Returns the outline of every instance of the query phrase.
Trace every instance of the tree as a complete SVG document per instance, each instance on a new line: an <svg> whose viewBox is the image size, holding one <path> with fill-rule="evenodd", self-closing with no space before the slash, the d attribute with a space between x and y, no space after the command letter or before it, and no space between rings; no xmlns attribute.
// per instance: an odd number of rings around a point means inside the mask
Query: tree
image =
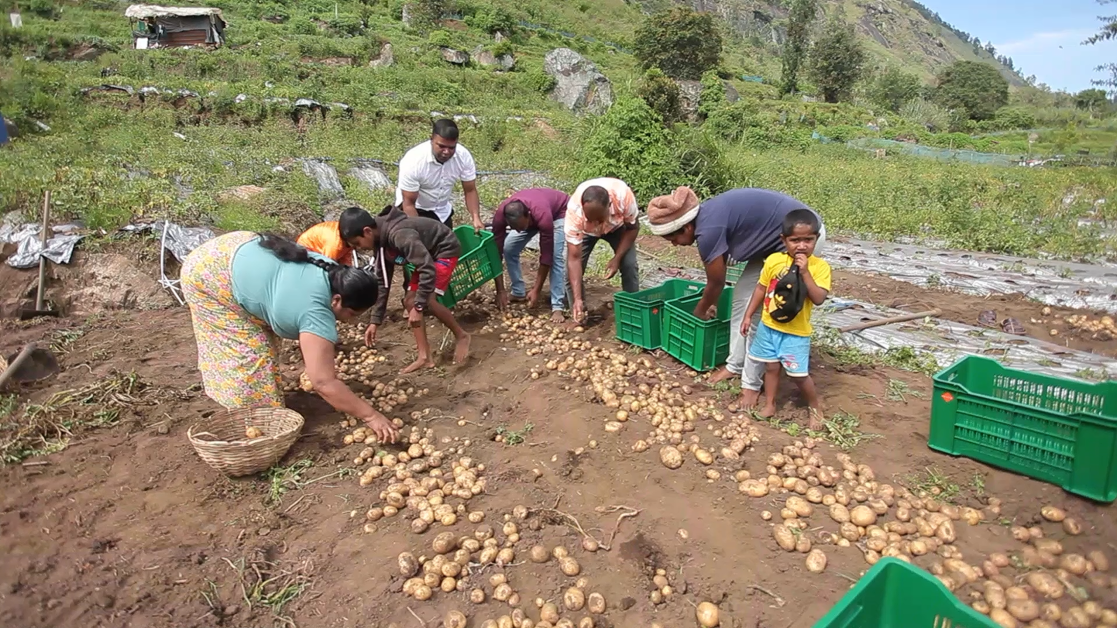
<svg viewBox="0 0 1117 628"><path fill-rule="evenodd" d="M446 0L407 0L404 6L404 12L408 17L409 27L425 33L434 30L440 23L443 15L446 11Z"/></svg>
<svg viewBox="0 0 1117 628"><path fill-rule="evenodd" d="M807 55L810 41L810 27L816 16L818 8L817 0L792 0L787 27L787 36L782 54L782 69L780 91L781 95L790 94L798 90L799 71Z"/></svg>
<svg viewBox="0 0 1117 628"><path fill-rule="evenodd" d="M698 80L705 71L719 65L722 48L722 40L712 16L707 13L699 13L689 8L678 7L648 16L635 32L634 53L645 70L658 67L668 76L677 79Z"/></svg>
<svg viewBox="0 0 1117 628"><path fill-rule="evenodd" d="M659 117L641 98L621 98L602 116L595 121L592 129L582 144L578 176L582 180L604 176L622 179L630 186L638 198L649 198L670 192L677 178L679 165L671 144L671 134L663 126Z"/></svg>
<svg viewBox="0 0 1117 628"><path fill-rule="evenodd" d="M1009 87L1007 81L996 68L986 63L970 61L958 61L944 69L938 76L938 84L935 91L935 101L942 106L960 113L973 120L985 120L994 117L996 111L1007 104Z"/></svg>
<svg viewBox="0 0 1117 628"><path fill-rule="evenodd" d="M894 66L890 66L873 81L868 90L868 96L871 102L878 106L897 113L905 104L919 96L922 85L921 80L917 76L905 72Z"/></svg>
<svg viewBox="0 0 1117 628"><path fill-rule="evenodd" d="M1109 104L1106 92L1102 89L1094 88L1080 91L1075 97L1075 104L1076 108L1097 112L1104 110Z"/></svg>
<svg viewBox="0 0 1117 628"><path fill-rule="evenodd" d="M826 103L834 103L848 99L852 92L854 86L861 77L866 54L855 33L852 26L834 18L828 24L822 36L812 47L810 61L810 71L811 77L820 90Z"/></svg>
<svg viewBox="0 0 1117 628"><path fill-rule="evenodd" d="M683 118L680 103L680 92L678 84L667 76L658 68L650 68L645 74L644 79L637 91L638 96L645 101L650 108L660 115L664 124L669 126Z"/></svg>
<svg viewBox="0 0 1117 628"><path fill-rule="evenodd" d="M1117 15L1099 17L1102 26L1098 33L1086 40L1084 44L1091 45L1117 38ZM1108 77L1092 81L1093 84L1103 87L1108 87L1111 94L1117 94L1117 63L1112 62L1099 65L1094 70L1109 73ZM1117 0L1098 0L1099 4L1103 5L1117 2Z"/></svg>

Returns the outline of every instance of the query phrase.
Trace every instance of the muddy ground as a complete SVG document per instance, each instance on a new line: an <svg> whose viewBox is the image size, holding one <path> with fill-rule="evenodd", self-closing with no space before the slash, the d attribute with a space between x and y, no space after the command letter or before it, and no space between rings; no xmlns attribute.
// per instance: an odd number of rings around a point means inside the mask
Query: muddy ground
<svg viewBox="0 0 1117 628"><path fill-rule="evenodd" d="M292 473L228 480L201 462L187 441L186 430L219 408L201 393L189 316L184 309L110 312L86 319L3 324L0 352L11 353L27 340L49 341L60 352L64 371L48 382L24 387L21 397L55 409L54 421L73 434L62 447L56 440L39 444L45 452L0 468L0 625L16 627L60 626L307 627L434 626L452 608L465 612L471 628L510 612L509 604L492 599L490 576L504 572L531 619L539 619L534 599L558 600L577 578L564 575L553 560L540 565L526 559L531 545L565 546L580 564L590 590L604 594L609 610L594 617L598 626L695 626L693 603L719 602L722 626L788 628L813 625L869 566L857 548L825 546L829 564L821 575L807 572L803 554L779 550L761 511L779 512L787 495L751 498L740 493L731 476L742 468L763 479L768 455L799 439L768 424L754 423L760 440L737 461L721 458L708 468L691 458L674 471L660 463L657 444L639 454L631 446L651 429L646 417L634 417L616 434L603 429L616 411L595 402L585 385L542 367L550 356L533 355L500 335L509 333L487 303L473 298L458 310L474 339L469 364L454 367L443 354L437 368L405 378L409 387L430 391L392 412L410 426L432 429L439 447L458 447L485 468L486 490L468 502L502 538L503 517L519 505L532 509L510 565L479 567L470 582L486 591L487 602L473 605L465 592L442 593L423 603L404 595L396 557L404 550L427 556L440 524L416 535L402 515L379 520L366 532L366 510L380 504L386 478L362 488L350 470L361 445L343 445L342 417L312 393L291 392L287 403L307 419L301 436L280 465ZM959 506L986 507L991 496L1004 501L999 518L972 526L959 524L957 546L971 564L994 552L1018 551L1009 526L1037 524L1043 504L1060 505L1082 522L1086 532L1073 538L1049 522L1043 530L1077 553L1100 548L1117 558L1117 525L1110 507L1082 500L1049 485L927 449L931 381L928 377L872 365L836 368L814 355L812 371L829 414L844 413L858 417L868 438L849 451L855 461L870 464L878 480L917 489L932 471ZM635 359L645 357L692 390L687 400L712 399L724 409L735 391L709 388L666 355L634 351L614 341L608 289L593 291L594 322L573 337ZM839 275L834 293L918 308L927 301L941 306L941 295L905 285L903 295L883 294L884 280ZM413 358L413 345L398 315L382 328L374 379L388 381ZM580 535L547 508L570 514L589 533L612 549L586 552ZM650 600L654 569L664 569L674 591L658 606ZM781 391L781 419L802 421L803 412L786 382ZM704 446L721 447L712 418L694 425ZM1108 608L1117 607L1113 589L1081 583ZM462 518L447 530L467 536L480 526ZM493 441L498 429L523 435L519 445ZM820 506L811 527L837 528ZM840 450L822 442L817 449L831 466ZM52 395L85 387L86 395L66 401ZM1112 354L1113 346L1084 342L1079 348ZM432 323L430 337L437 346L443 331ZM914 558L915 563L930 568L936 556ZM706 479L709 468L720 471L720 480ZM577 623L586 611L563 614ZM969 306L946 315L968 316ZM409 413L430 410L417 422Z"/></svg>

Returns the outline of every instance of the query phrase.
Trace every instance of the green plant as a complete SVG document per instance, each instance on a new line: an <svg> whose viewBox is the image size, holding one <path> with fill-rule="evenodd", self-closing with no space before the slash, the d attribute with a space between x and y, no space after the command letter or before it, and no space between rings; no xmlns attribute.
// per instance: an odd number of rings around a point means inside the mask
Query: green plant
<svg viewBox="0 0 1117 628"><path fill-rule="evenodd" d="M410 22L410 27L420 32L429 32L439 25L443 15L447 12L447 0L407 0L406 4Z"/></svg>
<svg viewBox="0 0 1117 628"><path fill-rule="evenodd" d="M844 450L852 449L864 441L881 438L880 434L872 434L861 431L859 417L848 412L840 411L823 420L823 430L817 433L818 436L831 442L836 446Z"/></svg>
<svg viewBox="0 0 1117 628"><path fill-rule="evenodd" d="M944 131L950 126L950 113L933 102L919 98L908 102L902 106L899 113L902 118L910 123L917 124L925 130L934 131Z"/></svg>
<svg viewBox="0 0 1117 628"><path fill-rule="evenodd" d="M852 26L838 19L833 19L828 24L822 35L813 45L810 55L810 76L819 89L825 102L832 103L849 99L852 93L853 87L861 78L866 53L855 33Z"/></svg>
<svg viewBox="0 0 1117 628"><path fill-rule="evenodd" d="M466 17L465 22L470 26L490 34L500 32L506 35L511 35L516 25L516 21L512 14L500 7L491 5L482 7L471 15Z"/></svg>
<svg viewBox="0 0 1117 628"><path fill-rule="evenodd" d="M313 460L303 458L285 466L277 465L269 469L262 474L263 478L268 482L268 491L267 502L272 505L277 504L288 491L299 489L302 485L303 473L313 465Z"/></svg>
<svg viewBox="0 0 1117 628"><path fill-rule="evenodd" d="M428 35L428 40L431 45L443 47L449 47L453 46L453 40L450 32L446 30L435 30Z"/></svg>
<svg viewBox="0 0 1117 628"><path fill-rule="evenodd" d="M638 96L659 115L663 123L669 126L682 119L682 113L680 105L680 93L678 85L657 68L652 68L646 71L642 82L637 91Z"/></svg>
<svg viewBox="0 0 1117 628"><path fill-rule="evenodd" d="M318 26L310 20L303 16L299 16L289 21L287 25L291 32L297 35L314 35L318 33Z"/></svg>
<svg viewBox="0 0 1117 628"><path fill-rule="evenodd" d="M958 61L944 69L938 76L934 97L936 102L947 109L955 110L960 115L973 120L984 120L992 118L998 109L1008 104L1008 81L992 66L981 62L969 61Z"/></svg>
<svg viewBox="0 0 1117 628"><path fill-rule="evenodd" d="M867 90L868 97L875 105L894 112L899 112L905 105L918 97L922 86L921 82L918 76L906 72L895 66L890 66L872 80Z"/></svg>
<svg viewBox="0 0 1117 628"><path fill-rule="evenodd" d="M698 111L699 116L703 119L707 118L712 112L726 105L727 101L725 84L716 70L709 70L702 74L701 83L701 89L699 98Z"/></svg>
<svg viewBox="0 0 1117 628"><path fill-rule="evenodd" d="M605 176L615 177L626 181L639 198L647 198L666 193L677 175L678 167L673 154L669 133L663 126L660 117L640 98L621 98L595 124L582 145L579 176L583 179Z"/></svg>
<svg viewBox="0 0 1117 628"><path fill-rule="evenodd" d="M937 501L951 502L961 493L961 487L949 477L934 467L926 467L922 473L911 474L902 479L903 484L911 490L915 491L917 495L924 494L934 497Z"/></svg>
<svg viewBox="0 0 1117 628"><path fill-rule="evenodd" d="M330 30L334 34L351 37L359 35L362 31L364 27L360 18L353 15L341 14L330 19L327 23Z"/></svg>
<svg viewBox="0 0 1117 628"><path fill-rule="evenodd" d="M790 10L786 30L786 38L781 56L782 66L780 93L784 95L796 92L798 88L799 72L807 57L810 41L810 27L817 14L818 8L818 0L791 0Z"/></svg>
<svg viewBox="0 0 1117 628"><path fill-rule="evenodd" d="M676 7L665 11L661 11L648 16L636 31L634 41L634 53L644 69L660 68L667 76L678 79L698 80L704 72L717 66L722 52L722 39L712 15L708 13L699 13L687 7Z"/></svg>
<svg viewBox="0 0 1117 628"><path fill-rule="evenodd" d="M534 428L533 424L529 422L524 424L522 428L518 430L512 430L503 425L497 427L495 431L496 435L501 438L502 443L513 446L524 443L527 435L531 433Z"/></svg>
<svg viewBox="0 0 1117 628"><path fill-rule="evenodd" d="M532 69L525 73L525 77L524 81L531 90L540 94L549 94L554 88L556 84L556 79L552 76L541 69Z"/></svg>
<svg viewBox="0 0 1117 628"><path fill-rule="evenodd" d="M754 124L754 117L757 113L757 105L753 102L741 100L734 103L723 105L712 110L708 115L703 127L716 136L732 142L740 139L748 128Z"/></svg>

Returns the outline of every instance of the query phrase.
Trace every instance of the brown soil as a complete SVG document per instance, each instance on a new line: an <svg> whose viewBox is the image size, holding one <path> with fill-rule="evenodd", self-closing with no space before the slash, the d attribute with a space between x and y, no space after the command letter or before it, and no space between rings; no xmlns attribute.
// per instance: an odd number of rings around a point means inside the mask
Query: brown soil
<svg viewBox="0 0 1117 628"><path fill-rule="evenodd" d="M28 339L48 338L62 325L82 332L61 357L65 370L53 380L22 391L32 402L135 370L142 384L127 398L115 401L120 420L113 428L78 429L64 450L0 468L0 626L316 627L441 625L438 617L456 607L470 617L470 628L509 612L508 605L492 600L473 606L465 593L437 593L429 603L403 596L395 557L403 550L428 555L437 528L416 536L402 516L378 521L375 532L363 533L365 510L377 503L385 479L363 489L355 477L335 475L351 465L359 446L342 446L341 417L313 394L291 393L287 403L305 417L307 426L282 464L309 459L302 488L292 487L272 503L266 478L225 479L198 459L185 437L187 428L218 407L201 394L188 313L179 309L153 313L113 312L81 324L63 321L4 328L0 351L11 352ZM635 417L616 435L602 429L615 412L589 400L591 393L554 372L532 381L529 371L547 361L501 340L500 321L488 319L489 305L475 301L457 309L474 338L470 363L454 368L444 353L437 368L407 379L413 387L431 390L395 413L431 409L426 425L487 467L488 488L468 506L486 512L486 524L497 527L514 506L554 508L574 516L601 541L618 528L611 551L584 552L579 535L553 517L538 517L537 525L522 525L515 563L503 569L531 617L538 618L535 597L558 600L575 579L562 575L553 561L539 565L525 559L531 545L565 545L580 563L591 590L603 593L610 608L596 626L693 626L693 603L708 600L721 604L721 626L787 628L811 625L835 604L867 566L857 548L826 547L829 565L824 574L808 574L801 554L779 551L760 511L781 509L783 497L747 498L730 478L741 467L763 478L767 456L795 439L761 423L760 441L737 462L717 461L723 479L709 482L693 457L673 472L658 462L658 446L637 454L630 447L650 429L645 417ZM931 451L926 446L931 388L928 378L885 368L837 370L820 358L812 371L828 411L859 415L864 431L878 435L850 452L856 460L871 463L878 479L900 484L931 467L964 487L958 503L980 507L989 495L1002 499L1004 521L1035 523L1042 504L1062 505L1083 522L1085 534L1065 540L1069 552L1105 547L1117 538L1112 509L1078 499L1053 486ZM974 527L960 524L958 546L972 564L990 552L1019 549L1004 524L984 523ZM382 328L380 346L389 361L376 367L375 377L388 380L415 355L406 327L398 318ZM594 344L637 355L613 341L606 291L591 292L598 322L583 333ZM266 579L305 587L289 603L273 612L250 593L253 582ZM698 385L673 359L657 354L642 354L696 388L693 397L729 402L732 394ZM648 600L652 569L666 569L675 593L660 607ZM535 425L523 444L512 446L490 440L498 426L521 429L527 422ZM780 394L782 417L801 419L803 411L786 384ZM622 505L641 511L617 524L617 512L599 513L594 509ZM905 381L913 392L889 400L892 380ZM472 580L491 595L492 566ZM700 421L695 432L712 445L711 421ZM1116 603L1112 591L1090 591L1109 608ZM466 535L477 527L462 520L450 530ZM837 451L824 443L819 448L830 465ZM816 513L813 525L834 528L827 517ZM1047 524L1048 535L1063 538L1061 528ZM437 347L443 331L435 326L430 337ZM932 556L915 559L926 568ZM78 418L94 409L78 407Z"/></svg>

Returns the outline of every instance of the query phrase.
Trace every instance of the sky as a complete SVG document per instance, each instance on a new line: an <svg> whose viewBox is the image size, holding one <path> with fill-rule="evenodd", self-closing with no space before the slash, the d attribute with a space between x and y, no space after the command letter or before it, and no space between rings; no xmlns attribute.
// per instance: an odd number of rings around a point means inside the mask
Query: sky
<svg viewBox="0 0 1117 628"><path fill-rule="evenodd" d="M920 1L941 16L947 23L980 39L983 45L991 41L999 54L1011 57L1022 76L1036 75L1038 81L1056 89L1075 92L1092 87L1091 80L1103 77L1093 69L1103 63L1117 62L1117 39L1084 47L1081 42L1098 31L1101 25L1098 15L1117 15L1117 3L1101 5L1094 0L925 0Z"/></svg>

